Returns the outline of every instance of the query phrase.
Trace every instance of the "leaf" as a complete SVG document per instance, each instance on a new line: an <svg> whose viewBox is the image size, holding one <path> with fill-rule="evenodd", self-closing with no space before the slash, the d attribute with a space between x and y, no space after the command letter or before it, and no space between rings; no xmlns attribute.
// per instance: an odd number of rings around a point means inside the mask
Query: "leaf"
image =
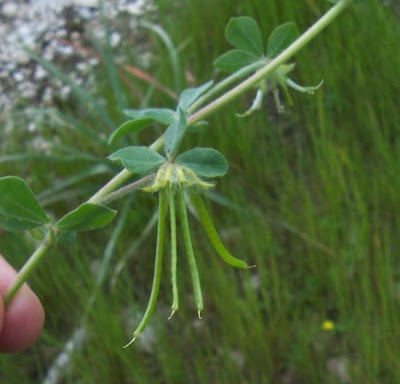
<svg viewBox="0 0 400 384"><path fill-rule="evenodd" d="M267 56L271 59L275 57L290 45L298 36L298 30L296 24L292 22L288 22L277 27L273 30L268 40L267 47Z"/></svg>
<svg viewBox="0 0 400 384"><path fill-rule="evenodd" d="M209 124L208 122L204 120L201 120L196 123L187 127L187 133L198 133L205 127L209 126Z"/></svg>
<svg viewBox="0 0 400 384"><path fill-rule="evenodd" d="M242 68L259 60L259 58L248 52L241 50L231 50L222 55L215 60L213 64L216 67L226 72L234 72Z"/></svg>
<svg viewBox="0 0 400 384"><path fill-rule="evenodd" d="M181 154L176 158L176 162L179 164L189 168L194 171L197 176L211 178L216 177L220 177L226 174L228 168L228 164L224 156L219 152L214 149L210 148L202 148L198 147L187 151Z"/></svg>
<svg viewBox="0 0 400 384"><path fill-rule="evenodd" d="M132 109L125 109L124 112L127 116L133 119L124 123L119 127L115 130L109 138L109 143L110 145L122 136L131 133L136 132L155 121L165 125L169 125L176 119L176 115L174 111L170 109L164 108L149 108L145 109L136 110Z"/></svg>
<svg viewBox="0 0 400 384"><path fill-rule="evenodd" d="M133 173L138 174L143 174L147 173L160 165L166 161L164 157L154 150L148 147L144 146L131 146L120 149L109 156L108 158L113 161L120 160L126 169Z"/></svg>
<svg viewBox="0 0 400 384"><path fill-rule="evenodd" d="M124 123L115 130L110 136L108 142L109 145L113 144L118 138L127 134L137 132L146 126L150 124L154 120L146 118L142 118L144 119L137 119L128 121Z"/></svg>
<svg viewBox="0 0 400 384"><path fill-rule="evenodd" d="M177 147L182 139L184 133L187 126L186 116L186 112L181 108L179 108L179 119L168 127L165 133L165 141L164 145L165 153L169 155L174 152Z"/></svg>
<svg viewBox="0 0 400 384"><path fill-rule="evenodd" d="M165 108L149 108L145 109L136 110L132 109L125 109L124 112L127 116L133 119L142 119L146 118L151 119L165 125L171 124L176 118L176 114L173 110Z"/></svg>
<svg viewBox="0 0 400 384"><path fill-rule="evenodd" d="M231 18L226 28L225 32L226 40L234 46L240 50L246 51L257 56L263 56L263 44L261 32L256 21L253 18L246 16Z"/></svg>
<svg viewBox="0 0 400 384"><path fill-rule="evenodd" d="M180 94L179 98L178 107L182 108L184 110L188 109L206 90L210 88L210 87L213 83L213 81L209 81L198 87L194 88L190 88L185 90Z"/></svg>
<svg viewBox="0 0 400 384"><path fill-rule="evenodd" d="M103 227L110 223L118 212L102 205L89 203L84 203L76 209L67 214L63 217L55 224L55 228L62 230L75 231L88 231Z"/></svg>
<svg viewBox="0 0 400 384"><path fill-rule="evenodd" d="M32 191L24 180L20 178L12 176L8 176L0 179L0 226L9 231L20 231L37 227L45 224L50 221L45 212L39 203Z"/></svg>

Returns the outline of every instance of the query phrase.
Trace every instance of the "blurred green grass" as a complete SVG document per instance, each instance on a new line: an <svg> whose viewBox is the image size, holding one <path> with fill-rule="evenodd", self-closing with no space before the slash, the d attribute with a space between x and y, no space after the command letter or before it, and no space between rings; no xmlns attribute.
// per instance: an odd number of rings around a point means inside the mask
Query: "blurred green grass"
<svg viewBox="0 0 400 384"><path fill-rule="evenodd" d="M235 112L245 111L253 95L246 95L210 119L210 128L189 137L187 145L213 146L227 156L231 172L218 183L210 210L231 253L257 265L255 270L237 271L223 264L214 253L195 219L191 221L205 298L204 320L197 321L185 262L179 264L181 308L171 321L167 321L171 299L167 263L158 306L148 333L131 348L122 350L146 305L150 289L155 241L153 230L135 250L135 243L155 208L155 198L138 193L134 198L123 230L118 234L111 228L78 236L77 241L54 251L30 282L44 303L47 315L46 331L36 347L22 354L0 358L0 382L11 383L42 383L57 354L79 326L95 287L102 256L113 256L105 281L82 322L87 335L81 349L74 354L61 383L278 383L301 384L342 383L340 366L344 364L349 383L400 384L400 333L399 272L400 112L397 102L400 86L400 23L392 8L374 0L349 10L296 57L295 79L304 84L316 84L323 78L325 82L315 96L292 93L294 104L283 116L275 113L271 99L265 109L246 119L236 119ZM39 129L49 143L48 157L6 159L14 153L31 153L32 141L23 126L1 141L0 173L24 176L57 218L80 203L116 172L103 159L112 151L101 141L90 136L105 138L112 124L120 124L123 104L138 108L147 93L151 106L171 106L171 99L141 83L136 84L143 96L142 101L120 84L107 46L101 52L107 59L98 74L96 94L82 95L80 101L106 100L105 109L63 107L57 112L64 123L49 119ZM201 0L179 1L159 0L159 22L176 45L184 44L179 54L182 67L191 72L198 84L210 77L212 60L229 47L222 36L229 17L249 14L257 19L266 35L278 24L294 20L303 31L330 5L322 1L275 1ZM0 251L18 268L34 246L29 236L1 232ZM157 80L177 91L166 47L148 30L150 49L158 55ZM130 258L115 284L110 284L113 269L128 251ZM333 331L322 330L321 324L328 319L335 323ZM138 138L146 143L152 140L151 130ZM61 192L57 186L62 183L67 187ZM118 235L116 243L106 240ZM122 210L122 202L114 205Z"/></svg>

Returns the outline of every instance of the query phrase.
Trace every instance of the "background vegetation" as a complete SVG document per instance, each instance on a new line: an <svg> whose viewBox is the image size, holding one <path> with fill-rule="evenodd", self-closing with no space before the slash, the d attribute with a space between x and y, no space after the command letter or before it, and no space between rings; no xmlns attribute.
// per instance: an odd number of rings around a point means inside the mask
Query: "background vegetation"
<svg viewBox="0 0 400 384"><path fill-rule="evenodd" d="M231 172L217 185L210 209L231 253L258 266L250 271L235 270L219 261L195 219L191 220L205 297L204 320L197 320L186 263L179 263L182 305L175 317L167 322L171 297L168 277L164 279L159 303L148 330L131 348L122 349L145 309L150 289L155 243L155 231L143 232L157 206L154 197L139 193L127 201L114 204L120 211L119 225L65 240L65 245L52 252L30 283L44 303L47 316L46 328L37 346L23 354L0 357L0 382L9 384L50 383L48 371L77 329L83 340L68 359L59 383L273 383L286 384L359 383L400 384L400 218L400 110L397 103L400 92L400 22L393 3L372 0L351 9L296 57L295 79L302 84L317 84L323 77L324 83L315 96L292 93L294 104L284 115L277 115L270 97L264 109L246 119L237 119L234 113L246 110L254 95L247 95L211 118L209 127L192 135L186 143L215 147L227 156ZM75 90L72 104L62 103L54 110L37 112L45 116L34 135L27 132L24 123L10 133L0 131L0 175L14 174L25 178L55 218L60 216L87 198L118 170L103 160L112 151L103 140L112 128L124 120L121 110L126 106L173 106L173 100L155 88L132 78L133 88L120 79L110 49L102 49L103 65L96 75L96 90L89 93L81 89ZM153 77L175 91L191 75L197 85L211 77L213 59L228 48L222 33L231 16L248 15L256 18L267 36L277 24L294 20L302 31L330 6L325 1L159 0L159 22L179 49L180 68L168 57L168 51L152 31L146 30L148 48L152 55ZM0 251L16 268L22 264L34 246L34 237L0 232ZM139 134L140 143L151 143L160 127ZM46 150L36 150L35 135L40 135L46 144ZM125 62L135 65L140 60L127 49ZM331 331L322 326L325 320L334 322ZM119 262L128 257L123 269L117 273Z"/></svg>

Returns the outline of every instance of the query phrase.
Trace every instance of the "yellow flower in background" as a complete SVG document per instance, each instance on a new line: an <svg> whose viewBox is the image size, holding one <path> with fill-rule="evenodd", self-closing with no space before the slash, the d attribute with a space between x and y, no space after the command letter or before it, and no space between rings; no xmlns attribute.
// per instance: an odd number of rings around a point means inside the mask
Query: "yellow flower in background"
<svg viewBox="0 0 400 384"><path fill-rule="evenodd" d="M322 329L326 331L330 331L334 329L335 325L333 321L329 320L324 320L326 321L323 321L321 325Z"/></svg>

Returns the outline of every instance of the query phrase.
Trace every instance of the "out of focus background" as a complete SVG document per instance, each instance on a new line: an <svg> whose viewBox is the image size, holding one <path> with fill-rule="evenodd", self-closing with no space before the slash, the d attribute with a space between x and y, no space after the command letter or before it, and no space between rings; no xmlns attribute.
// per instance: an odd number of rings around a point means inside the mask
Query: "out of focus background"
<svg viewBox="0 0 400 384"><path fill-rule="evenodd" d="M184 146L211 146L225 154L231 169L211 193L208 207L220 234L232 254L258 266L250 270L236 270L223 263L214 252L194 216L190 219L205 300L203 320L197 319L185 254L179 254L181 309L168 321L171 298L167 252L159 302L146 332L128 349L121 348L129 339L147 305L153 272L156 197L142 192L112 205L120 212L117 220L106 228L65 239L48 257L29 282L41 299L46 311L46 325L38 344L24 353L0 357L0 382L6 384L162 383L335 384L400 384L400 270L400 3L396 0L370 0L349 9L293 59L297 64L292 76L300 84L315 85L323 79L324 83L314 96L291 92L294 104L279 115L270 94L260 111L242 120L234 114L246 110L254 98L251 92L215 114L207 127L188 136ZM55 220L85 201L120 169L105 159L123 143L108 147L107 136L126 119L123 108L173 107L180 90L222 76L213 69L212 60L230 48L224 37L224 29L231 16L248 15L258 20L266 39L277 25L294 20L302 32L332 5L322 0L142 0L61 0L0 1L0 176L13 175L23 177ZM18 269L36 247L40 233L11 233L0 230L0 252ZM156 124L126 141L148 145L163 131Z"/></svg>

